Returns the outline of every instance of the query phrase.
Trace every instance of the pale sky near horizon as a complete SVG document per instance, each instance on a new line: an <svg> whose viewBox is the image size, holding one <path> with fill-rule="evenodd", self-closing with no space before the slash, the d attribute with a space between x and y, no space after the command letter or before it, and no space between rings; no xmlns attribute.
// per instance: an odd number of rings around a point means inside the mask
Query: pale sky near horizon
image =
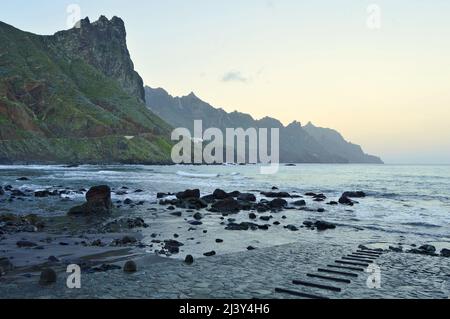
<svg viewBox="0 0 450 319"><path fill-rule="evenodd" d="M150 87L162 87L175 96L189 94L192 90L199 97L213 105L229 111L238 110L259 118L267 115L279 119L285 124L296 120L304 124L311 120L317 126L334 128L343 134L346 139L361 145L366 152L378 155L388 163L401 163L450 164L450 0L423 1L419 0L343 0L337 1L263 0L227 1L193 0L142 1L98 0L67 1L47 0L35 1L21 0L9 1L1 0L0 20L23 30L39 34L52 34L58 30L67 29L67 5L79 4L82 17L88 16L93 22L102 14L110 18L116 14L126 22L128 46L136 69ZM381 29L369 29L367 7L374 2L381 10Z"/></svg>

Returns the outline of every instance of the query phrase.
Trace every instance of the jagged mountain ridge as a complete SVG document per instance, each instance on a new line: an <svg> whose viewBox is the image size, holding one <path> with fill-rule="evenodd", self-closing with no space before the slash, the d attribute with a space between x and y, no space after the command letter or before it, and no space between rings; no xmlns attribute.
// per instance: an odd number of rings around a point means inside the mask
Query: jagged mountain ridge
<svg viewBox="0 0 450 319"><path fill-rule="evenodd" d="M325 129L315 127L311 124L304 127L297 121L285 126L278 120L268 117L258 120L253 119L249 114L234 112L228 113L203 101L193 93L182 97L174 97L161 88L154 89L147 86L145 89L147 106L156 114L175 127L187 127L192 133L194 120L202 120L204 128L215 127L221 129L241 127L245 129L250 127L261 128L280 128L280 162L307 163L383 163L378 157L365 154L359 146L347 142L339 133Z"/></svg>
<svg viewBox="0 0 450 319"><path fill-rule="evenodd" d="M115 16L110 20L102 16L97 22L91 23L86 19L80 21L80 27L58 32L51 36L42 36L22 31L0 21L0 163L25 163L29 162L50 163L153 163L170 161L170 135L171 127L148 109L143 102L144 98L142 79L135 71L126 44L126 33L123 21Z"/></svg>

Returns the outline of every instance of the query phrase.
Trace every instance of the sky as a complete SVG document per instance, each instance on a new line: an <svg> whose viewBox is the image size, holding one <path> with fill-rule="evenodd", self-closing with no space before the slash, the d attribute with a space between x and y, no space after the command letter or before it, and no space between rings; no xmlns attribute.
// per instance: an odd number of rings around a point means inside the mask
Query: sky
<svg viewBox="0 0 450 319"><path fill-rule="evenodd" d="M249 113L256 118L272 116L287 124L295 120L305 124L310 121L318 126L334 128L343 134L347 140L361 145L367 153L379 155L386 163L450 164L450 1L446 0L370 0L316 0L312 1L290 0L229 0L225 1L203 0L141 0L39 1L19 0L11 1L1 0L0 20L23 30L39 34L52 34L58 30L67 29L73 18L72 3L79 6L82 18L87 16L94 22L101 14L108 17L119 16L125 21L128 47L136 68L146 84L152 87L162 87L175 96L188 95L192 90L197 96L215 106L228 110Z"/></svg>

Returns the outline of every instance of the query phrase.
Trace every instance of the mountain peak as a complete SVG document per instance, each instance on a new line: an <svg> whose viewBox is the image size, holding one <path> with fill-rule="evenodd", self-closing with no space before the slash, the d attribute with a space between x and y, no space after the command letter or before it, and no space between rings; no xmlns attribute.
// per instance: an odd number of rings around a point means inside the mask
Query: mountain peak
<svg viewBox="0 0 450 319"><path fill-rule="evenodd" d="M190 92L186 97L192 98L199 99L194 92Z"/></svg>
<svg viewBox="0 0 450 319"><path fill-rule="evenodd" d="M124 90L142 101L145 101L145 96L142 78L135 72L133 63L128 50L126 40L126 31L124 23L122 19L115 16L110 20L102 14L97 21L91 23L88 17L83 19L73 28L69 30L57 32L50 41L54 43L55 47L64 48L63 54L70 59L75 60L80 58L101 71L108 77L116 79L121 85Z"/></svg>
<svg viewBox="0 0 450 319"><path fill-rule="evenodd" d="M300 128L302 127L301 123L295 120L286 127L300 127Z"/></svg>

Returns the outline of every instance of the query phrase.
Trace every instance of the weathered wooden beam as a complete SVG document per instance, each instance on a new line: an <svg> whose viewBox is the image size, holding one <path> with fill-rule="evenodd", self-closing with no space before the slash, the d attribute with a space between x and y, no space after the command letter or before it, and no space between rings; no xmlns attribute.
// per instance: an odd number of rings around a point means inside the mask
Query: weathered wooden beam
<svg viewBox="0 0 450 319"><path fill-rule="evenodd" d="M322 296L315 295L313 294L305 293L297 291L290 290L282 288L275 288L275 292L288 294L300 297L312 299L329 299L329 298Z"/></svg>
<svg viewBox="0 0 450 319"><path fill-rule="evenodd" d="M304 286L317 288L327 290L338 292L342 291L341 290L341 288L330 286L319 284L309 282L298 280L292 280L293 284L300 285Z"/></svg>
<svg viewBox="0 0 450 319"><path fill-rule="evenodd" d="M336 265L327 265L327 267L338 269L352 270L355 271L364 271L364 269L360 268L346 266Z"/></svg>
<svg viewBox="0 0 450 319"><path fill-rule="evenodd" d="M348 261L336 260L335 263L348 265L359 266L368 267L369 265L370 264L364 263L350 262Z"/></svg>
<svg viewBox="0 0 450 319"><path fill-rule="evenodd" d="M347 279L333 277L325 276L314 274L312 274L308 273L307 276L312 278L316 278L326 280L343 283L351 283L351 281Z"/></svg>
<svg viewBox="0 0 450 319"><path fill-rule="evenodd" d="M347 260L354 261L362 262L373 263L373 260L363 259L363 258L347 257L342 257L343 260Z"/></svg>
<svg viewBox="0 0 450 319"><path fill-rule="evenodd" d="M339 271L326 269L320 268L317 270L320 272L333 274L345 276L354 277L358 277L358 274L346 272Z"/></svg>

